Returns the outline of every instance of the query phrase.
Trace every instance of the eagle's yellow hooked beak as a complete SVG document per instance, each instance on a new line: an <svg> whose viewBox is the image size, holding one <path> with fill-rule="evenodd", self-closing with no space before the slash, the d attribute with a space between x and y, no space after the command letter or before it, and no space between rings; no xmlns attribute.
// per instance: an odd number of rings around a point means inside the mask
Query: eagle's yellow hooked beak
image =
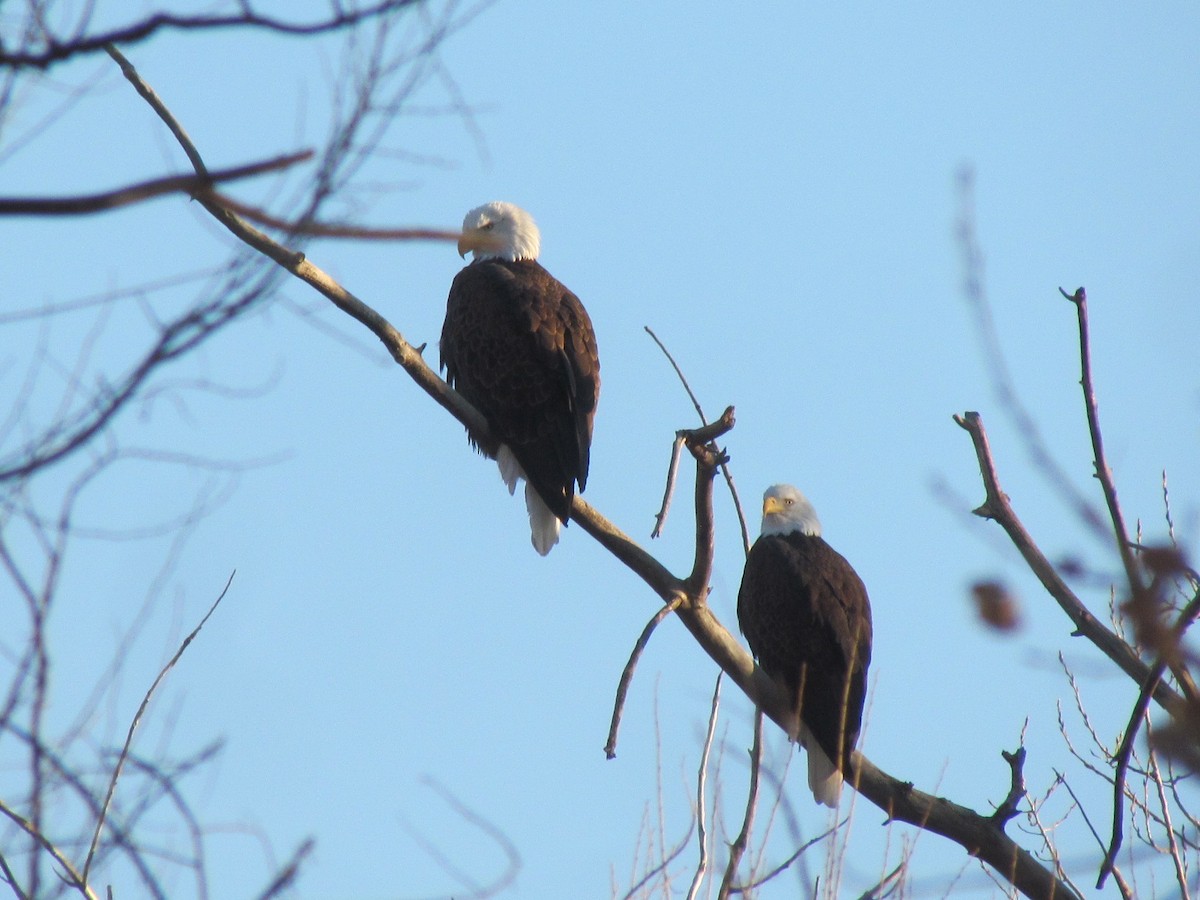
<svg viewBox="0 0 1200 900"><path fill-rule="evenodd" d="M778 498L774 496L766 496L763 502L763 516L766 516L782 512L784 508L782 501Z"/></svg>
<svg viewBox="0 0 1200 900"><path fill-rule="evenodd" d="M475 251L496 251L501 249L501 243L492 230L490 225L465 231L460 235L457 245L458 252L461 257L465 258L468 252Z"/></svg>

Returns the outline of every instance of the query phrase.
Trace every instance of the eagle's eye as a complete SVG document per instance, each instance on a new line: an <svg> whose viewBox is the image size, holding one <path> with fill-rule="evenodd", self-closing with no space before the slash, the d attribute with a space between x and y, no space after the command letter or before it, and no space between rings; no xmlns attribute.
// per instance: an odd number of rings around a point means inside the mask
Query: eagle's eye
<svg viewBox="0 0 1200 900"><path fill-rule="evenodd" d="M484 231L493 230L495 222L492 221L488 221L480 226L480 230Z"/></svg>
<svg viewBox="0 0 1200 900"><path fill-rule="evenodd" d="M786 498L784 501L785 506L791 506L794 504L794 500L791 498Z"/></svg>

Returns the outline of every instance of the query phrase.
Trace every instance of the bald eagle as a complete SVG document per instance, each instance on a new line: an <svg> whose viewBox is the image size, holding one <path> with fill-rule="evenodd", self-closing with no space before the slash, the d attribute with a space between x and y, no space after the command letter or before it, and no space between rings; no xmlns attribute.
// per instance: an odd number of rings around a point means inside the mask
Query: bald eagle
<svg viewBox="0 0 1200 900"><path fill-rule="evenodd" d="M491 202L467 213L458 245L460 257L471 251L474 259L456 275L450 290L440 344L441 363L449 382L484 416L500 445L495 456L503 479L512 494L523 479L533 546L543 556L558 542L560 525L567 523L575 490L583 491L587 482L593 425L600 385L598 349L591 321L580 300L537 262L541 235L530 214L510 203Z"/></svg>
<svg viewBox="0 0 1200 900"><path fill-rule="evenodd" d="M872 642L871 610L865 586L850 564L824 541L814 507L799 490L789 485L774 485L764 493L762 530L747 559L738 598L738 619L742 630L763 671L787 693L798 719L790 736L808 750L808 783L818 803L835 808L840 797L843 775L859 735Z"/></svg>

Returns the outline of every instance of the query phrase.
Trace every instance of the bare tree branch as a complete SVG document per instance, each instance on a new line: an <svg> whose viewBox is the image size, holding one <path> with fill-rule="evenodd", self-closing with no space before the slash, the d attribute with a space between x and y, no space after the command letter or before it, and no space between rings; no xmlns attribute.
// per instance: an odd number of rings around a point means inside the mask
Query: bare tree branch
<svg viewBox="0 0 1200 900"><path fill-rule="evenodd" d="M208 611L196 626L185 638L176 652L158 674L144 696L134 717L129 726L124 744L116 762L100 812L98 816L92 840L84 863L83 878L86 883L104 826L109 807L132 743L135 732L158 686L182 656L215 611L225 596L232 582L235 572L231 574L224 587Z"/></svg>
<svg viewBox="0 0 1200 900"><path fill-rule="evenodd" d="M1101 485L1110 517L1117 550L1124 567L1131 597L1138 595L1143 589L1142 579L1130 545L1127 529L1118 499L1112 471L1105 456L1102 434L1099 423L1096 396L1092 372L1086 291L1080 286L1073 294L1068 294L1060 287L1059 292L1076 307L1079 333L1081 368L1081 382L1088 425L1094 456L1094 473Z"/></svg>
<svg viewBox="0 0 1200 900"><path fill-rule="evenodd" d="M98 900L97 896L87 884L85 879L74 867L58 847L28 820L0 800L0 813L12 821L48 853L61 868L60 876L72 887L89 900Z"/></svg>
<svg viewBox="0 0 1200 900"><path fill-rule="evenodd" d="M607 741L604 750L607 759L615 759L616 753L617 735L629 686L638 662L652 634L659 624L682 603L682 598L676 598L659 609L646 625L640 635L619 680Z"/></svg>
<svg viewBox="0 0 1200 900"><path fill-rule="evenodd" d="M103 193L68 197L0 197L0 215L23 215L46 216L81 215L107 211L173 193L186 193L194 196L201 193L211 193L211 183L241 179L284 169L312 158L312 151L306 150L264 161L210 172L203 175L193 174L169 176L142 182Z"/></svg>
<svg viewBox="0 0 1200 900"><path fill-rule="evenodd" d="M412 5L417 0L385 0L360 8L340 2L331 2L329 16L308 22L292 21L258 13L249 0L239 0L240 12L235 14L207 14L186 16L165 12L155 13L128 25L91 35L78 33L65 37L54 35L43 25L38 43L43 45L43 49L10 51L0 42L0 69L45 68L70 58L99 52L108 45L127 45L142 42L162 30L207 31L222 29L249 28L290 36L310 36L347 29Z"/></svg>
<svg viewBox="0 0 1200 900"><path fill-rule="evenodd" d="M954 421L971 435L986 493L985 502L974 511L976 515L996 521L1005 531L1031 570L1075 626L1075 633L1088 639L1128 675L1140 684L1147 683L1150 669L1133 648L1096 618L1063 580L1052 563L1047 559L1015 513L1008 497L1001 488L982 419L976 411L954 416ZM1160 682L1153 687L1153 699L1168 710L1181 708L1182 698L1167 685Z"/></svg>

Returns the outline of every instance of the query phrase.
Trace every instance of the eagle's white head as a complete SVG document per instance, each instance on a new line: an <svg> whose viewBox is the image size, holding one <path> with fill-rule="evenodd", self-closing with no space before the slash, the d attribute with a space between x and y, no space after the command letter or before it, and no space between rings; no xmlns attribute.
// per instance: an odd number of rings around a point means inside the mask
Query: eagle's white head
<svg viewBox="0 0 1200 900"><path fill-rule="evenodd" d="M764 492L761 534L766 535L781 535L796 532L813 537L818 537L821 533L821 525L815 510L811 503L800 490L790 485L778 484L770 487Z"/></svg>
<svg viewBox="0 0 1200 900"><path fill-rule="evenodd" d="M536 260L540 250L540 233L532 217L524 210L511 203L494 201L473 209L465 216L461 235L458 242L458 253L463 257L470 250L474 260L491 259L504 259L509 261Z"/></svg>

